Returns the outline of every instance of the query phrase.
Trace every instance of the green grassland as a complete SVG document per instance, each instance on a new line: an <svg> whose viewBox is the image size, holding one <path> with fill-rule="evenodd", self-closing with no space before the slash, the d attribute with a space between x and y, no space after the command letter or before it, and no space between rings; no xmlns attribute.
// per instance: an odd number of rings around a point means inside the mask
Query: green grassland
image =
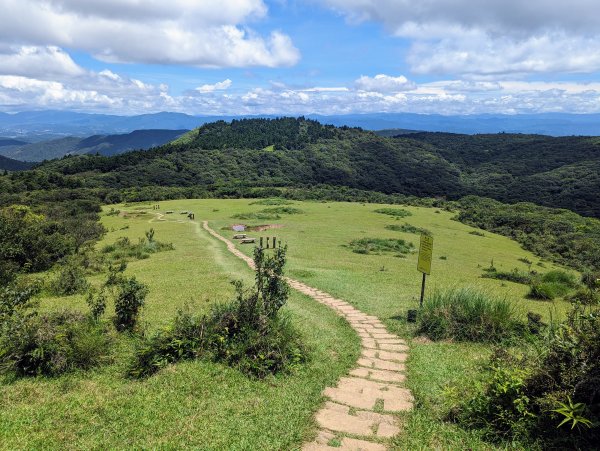
<svg viewBox="0 0 600 451"><path fill-rule="evenodd" d="M413 339L413 329L405 321L407 309L417 307L422 275L416 271L416 251L399 258L392 253L364 254L354 253L348 243L361 238L404 239L418 247L419 235L386 229L386 225L407 223L431 231L434 239L432 274L428 279L427 292L450 287L476 286L512 301L522 315L531 310L546 318L563 315L569 305L565 301L545 302L526 299L527 286L480 277L492 261L497 269L528 268L519 258L525 258L533 262L532 268L544 273L556 267L546 261L543 268L536 265L541 260L507 238L487 232L482 236L470 234L474 229L451 219L454 213L429 208L403 207L413 215L399 219L373 210L391 206L351 203L294 202L287 206L302 212L278 214L278 220L232 219L236 214L255 213L270 207L248 200L181 200L160 202L160 212L175 211L158 219L149 204L136 204L112 206L134 214L101 217L108 231L98 248L126 235L134 242L152 226L157 240L173 243L175 250L154 254L148 259L131 262L126 271L151 287L142 319L150 330L165 324L183 304L193 302L194 308L205 309L212 303L232 297L231 279L252 280L252 273L243 263L226 252L225 247L200 228L202 219L227 238L234 236L229 225L240 222L252 225L276 224L280 227L248 234L253 237L275 236L289 246L287 274L343 299L365 312L380 317L392 331L412 341L407 380L418 402L414 411L402 418L406 429L396 440L397 449L493 449L475 434L442 421L445 394L452 382L471 383L489 354L489 346ZM175 365L144 381L132 382L122 376L129 345L116 354L113 364L94 371L55 378L22 380L0 385L0 448L171 448L192 447L204 449L294 449L316 432L312 418L321 401L320 391L350 368L358 355L359 341L351 329L328 309L294 292L286 309L302 332L311 350L309 364L292 374L261 381L251 380L231 368L202 361ZM82 296L46 298L42 306L47 309L70 307L86 309ZM196 219L194 223L179 211L194 211ZM100 284L102 276L94 276L90 282ZM250 255L253 245L240 246Z"/></svg>

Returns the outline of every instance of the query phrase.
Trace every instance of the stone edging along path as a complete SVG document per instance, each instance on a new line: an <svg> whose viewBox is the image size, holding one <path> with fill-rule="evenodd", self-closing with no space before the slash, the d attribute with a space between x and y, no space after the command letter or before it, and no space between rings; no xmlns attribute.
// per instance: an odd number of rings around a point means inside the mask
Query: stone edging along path
<svg viewBox="0 0 600 451"><path fill-rule="evenodd" d="M341 378L335 387L327 387L322 394L329 399L316 415L316 420L320 428L316 440L303 446L303 451L324 450L384 451L388 440L400 432L400 425L394 413L411 410L413 403L413 398L409 390L403 386L405 379L405 365L408 349L405 341L389 333L377 317L364 314L346 302L291 278L285 278L291 287L336 311L340 316L344 317L361 338L361 355L357 362L358 366L350 371L349 375ZM245 262L254 270L253 259L238 250L234 244L210 228L207 221L203 221L203 227L209 234L225 243L229 251Z"/></svg>

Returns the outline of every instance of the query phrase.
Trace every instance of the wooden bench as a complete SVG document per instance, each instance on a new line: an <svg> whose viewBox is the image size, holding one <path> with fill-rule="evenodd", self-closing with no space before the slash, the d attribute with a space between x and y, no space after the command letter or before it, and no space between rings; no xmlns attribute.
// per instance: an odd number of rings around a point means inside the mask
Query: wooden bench
<svg viewBox="0 0 600 451"><path fill-rule="evenodd" d="M241 244L246 244L255 243L255 238L244 238L241 240Z"/></svg>
<svg viewBox="0 0 600 451"><path fill-rule="evenodd" d="M233 239L242 239L247 238L247 234L237 234L233 236Z"/></svg>

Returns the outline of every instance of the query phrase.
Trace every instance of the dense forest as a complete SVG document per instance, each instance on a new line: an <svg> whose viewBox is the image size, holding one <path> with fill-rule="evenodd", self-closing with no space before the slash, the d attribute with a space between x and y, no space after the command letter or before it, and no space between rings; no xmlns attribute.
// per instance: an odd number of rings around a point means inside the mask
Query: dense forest
<svg viewBox="0 0 600 451"><path fill-rule="evenodd" d="M42 180L44 185L123 189L150 186L179 187L202 187L211 190L230 185L253 187L263 186L294 187L324 184L391 194L438 197L454 200L466 195L475 195L493 198L505 202L527 201L547 206L571 209L583 215L600 217L600 138L568 137L557 138L535 135L459 135L444 133L414 133L387 138L356 128L325 126L313 120L283 118L278 119L248 119L206 124L188 135L186 139L145 151L131 152L114 157L91 155L70 157L43 163L32 173L11 175L7 190L18 191L32 179Z"/></svg>

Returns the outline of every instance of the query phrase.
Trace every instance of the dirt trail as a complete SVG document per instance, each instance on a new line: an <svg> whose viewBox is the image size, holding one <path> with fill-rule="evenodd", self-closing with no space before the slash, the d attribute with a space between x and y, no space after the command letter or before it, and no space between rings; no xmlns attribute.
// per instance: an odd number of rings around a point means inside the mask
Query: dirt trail
<svg viewBox="0 0 600 451"><path fill-rule="evenodd" d="M395 413L412 409L413 398L409 390L404 387L405 377L405 362L408 356L408 348L405 341L389 333L377 317L368 315L358 310L348 303L294 279L286 278L291 287L336 311L340 316L344 317L361 338L361 355L357 362L357 367L351 370L349 375L342 377L335 387L327 387L322 394L329 399L316 415L319 431L315 441L303 445L303 451L329 450L364 451L383 451L387 449L386 445L392 437L399 433L401 428ZM225 243L229 251L247 263L250 268L254 269L253 259L236 248L235 244L210 228L207 221L203 221L202 226L209 234Z"/></svg>

